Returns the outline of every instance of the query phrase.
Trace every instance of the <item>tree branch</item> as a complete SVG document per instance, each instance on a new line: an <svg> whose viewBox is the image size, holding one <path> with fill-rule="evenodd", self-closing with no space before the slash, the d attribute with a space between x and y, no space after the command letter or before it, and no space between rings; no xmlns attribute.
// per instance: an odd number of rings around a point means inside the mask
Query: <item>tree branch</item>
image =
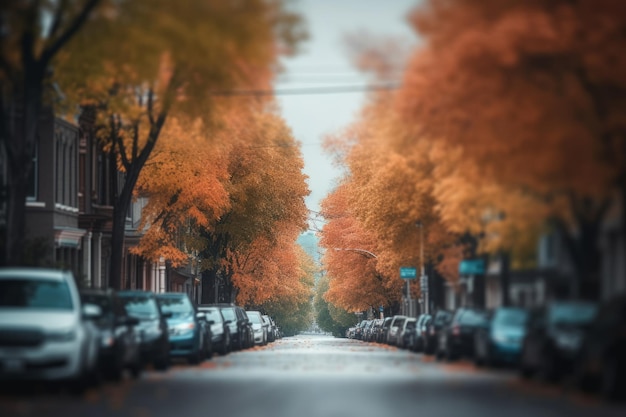
<svg viewBox="0 0 626 417"><path fill-rule="evenodd" d="M56 54L78 31L86 21L89 15L100 1L101 0L88 0L87 2L81 11L68 26L64 32L48 47L43 50L40 61L45 67Z"/></svg>
<svg viewBox="0 0 626 417"><path fill-rule="evenodd" d="M60 2L52 22L50 30L48 34L48 39L52 39L58 31L63 21L63 12L67 7L68 3L67 0L60 0Z"/></svg>

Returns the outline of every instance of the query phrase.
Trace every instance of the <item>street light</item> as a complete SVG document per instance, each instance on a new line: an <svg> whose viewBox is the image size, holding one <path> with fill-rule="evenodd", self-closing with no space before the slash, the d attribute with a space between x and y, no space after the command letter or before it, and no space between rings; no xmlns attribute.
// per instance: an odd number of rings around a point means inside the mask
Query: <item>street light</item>
<svg viewBox="0 0 626 417"><path fill-rule="evenodd" d="M367 257L376 258L377 258L377 255L367 250L356 248L332 248L336 251L350 251L359 253Z"/></svg>
<svg viewBox="0 0 626 417"><path fill-rule="evenodd" d="M424 307L424 313L427 314L429 313L428 287L427 279L425 274L424 257L424 249L423 232L424 226L422 222L418 220L415 224L420 230L420 281L422 304Z"/></svg>

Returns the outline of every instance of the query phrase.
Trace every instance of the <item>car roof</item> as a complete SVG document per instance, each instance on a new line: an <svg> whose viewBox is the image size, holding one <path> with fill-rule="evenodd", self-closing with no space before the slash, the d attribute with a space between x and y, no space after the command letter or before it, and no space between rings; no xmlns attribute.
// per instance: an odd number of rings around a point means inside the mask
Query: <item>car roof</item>
<svg viewBox="0 0 626 417"><path fill-rule="evenodd" d="M118 296L148 296L150 297L155 295L152 291L138 290L120 290L122 291L117 291Z"/></svg>
<svg viewBox="0 0 626 417"><path fill-rule="evenodd" d="M188 297L188 294L184 292L168 292L164 293L157 293L156 296L158 298L175 298Z"/></svg>
<svg viewBox="0 0 626 417"><path fill-rule="evenodd" d="M19 279L31 279L35 278L39 279L58 280L65 280L72 275L70 271L46 268L10 267L12 268L0 268L0 279L4 278Z"/></svg>
<svg viewBox="0 0 626 417"><path fill-rule="evenodd" d="M78 290L81 295L98 295L109 296L114 294L114 291L110 289L106 289L86 288L82 288Z"/></svg>

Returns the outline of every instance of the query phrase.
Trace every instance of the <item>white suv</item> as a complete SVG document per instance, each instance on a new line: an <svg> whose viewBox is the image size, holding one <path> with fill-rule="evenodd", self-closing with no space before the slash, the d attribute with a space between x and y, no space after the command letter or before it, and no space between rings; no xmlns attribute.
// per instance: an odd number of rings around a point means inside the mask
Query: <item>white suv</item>
<svg viewBox="0 0 626 417"><path fill-rule="evenodd" d="M49 269L31 268L0 268L0 380L62 380L72 382L75 388L82 390L89 378L95 375L99 345L99 333L90 320L101 315L99 306L88 304L82 306L72 272Z"/></svg>

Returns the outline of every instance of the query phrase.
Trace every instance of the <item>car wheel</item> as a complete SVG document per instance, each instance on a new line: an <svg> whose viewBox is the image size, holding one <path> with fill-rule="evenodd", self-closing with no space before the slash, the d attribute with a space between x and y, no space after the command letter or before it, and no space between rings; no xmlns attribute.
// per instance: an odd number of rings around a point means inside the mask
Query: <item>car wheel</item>
<svg viewBox="0 0 626 417"><path fill-rule="evenodd" d="M211 340L209 340L205 345L205 354L204 352L205 359L212 359L213 355L213 348Z"/></svg>
<svg viewBox="0 0 626 417"><path fill-rule="evenodd" d="M159 371L167 371L167 368L168 370L170 364L169 357L167 358L160 358L154 361L154 368Z"/></svg>
<svg viewBox="0 0 626 417"><path fill-rule="evenodd" d="M143 370L143 365L140 359L138 357L130 367L130 373L132 378L137 380L140 376Z"/></svg>
<svg viewBox="0 0 626 417"><path fill-rule="evenodd" d="M555 363L555 358L547 352L542 355L541 366L541 375L545 381L550 382L554 382L558 381L559 377L560 377L558 368Z"/></svg>
<svg viewBox="0 0 626 417"><path fill-rule="evenodd" d="M230 333L226 332L224 335L220 352L221 355L225 355L229 353L230 349L230 345L231 341L230 340Z"/></svg>
<svg viewBox="0 0 626 417"><path fill-rule="evenodd" d="M154 368L159 371L165 371L169 368L170 364L169 349L169 345L166 345L165 349L164 347L164 352L162 352L160 357L156 358L154 362Z"/></svg>
<svg viewBox="0 0 626 417"><path fill-rule="evenodd" d="M187 360L190 365L196 365L200 363L201 361L201 352L199 351L197 351L187 357Z"/></svg>
<svg viewBox="0 0 626 417"><path fill-rule="evenodd" d="M601 374L600 392L603 398L610 401L614 401L620 398L620 390L623 389L623 380L620 388L620 373L615 360L608 358L604 362Z"/></svg>

